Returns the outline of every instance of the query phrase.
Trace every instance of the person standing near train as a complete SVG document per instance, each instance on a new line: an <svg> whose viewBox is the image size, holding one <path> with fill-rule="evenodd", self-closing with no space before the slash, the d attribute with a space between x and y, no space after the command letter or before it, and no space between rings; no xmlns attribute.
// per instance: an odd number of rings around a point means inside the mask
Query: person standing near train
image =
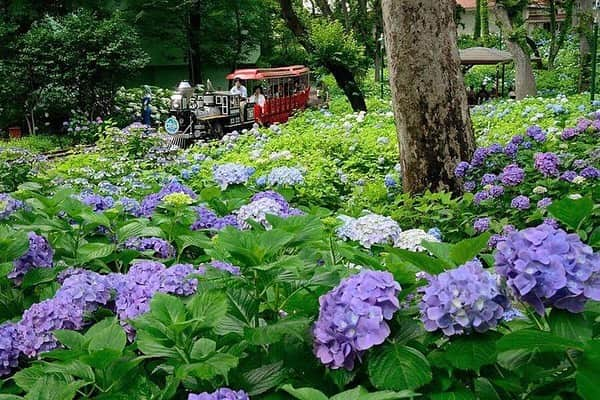
<svg viewBox="0 0 600 400"><path fill-rule="evenodd" d="M248 96L247 90L246 87L241 84L241 79L239 78L235 78L234 81L234 86L230 89L230 94L237 95L235 94L240 95L241 98L245 100Z"/></svg>

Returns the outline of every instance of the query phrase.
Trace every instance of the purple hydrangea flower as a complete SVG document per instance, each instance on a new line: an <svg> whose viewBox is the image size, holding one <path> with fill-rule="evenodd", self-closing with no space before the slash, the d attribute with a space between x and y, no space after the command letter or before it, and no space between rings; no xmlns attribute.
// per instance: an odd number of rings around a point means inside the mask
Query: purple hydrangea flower
<svg viewBox="0 0 600 400"><path fill-rule="evenodd" d="M504 153L507 156L513 158L517 155L518 151L519 148L517 144L513 143L510 143L505 146Z"/></svg>
<svg viewBox="0 0 600 400"><path fill-rule="evenodd" d="M534 140L538 142L544 142L546 138L546 134L541 127L540 127L536 125L529 127L526 131L527 136L531 137Z"/></svg>
<svg viewBox="0 0 600 400"><path fill-rule="evenodd" d="M462 161L456 166L456 167L454 172L456 177L461 177L459 178L465 177L470 168L470 164L468 162Z"/></svg>
<svg viewBox="0 0 600 400"><path fill-rule="evenodd" d="M511 143L514 144L518 145L522 143L523 143L524 139L525 138L521 135L516 135L511 138Z"/></svg>
<svg viewBox="0 0 600 400"><path fill-rule="evenodd" d="M489 148L477 148L474 153L473 157L471 161L471 165L475 167L483 165L483 164L490 153L488 149Z"/></svg>
<svg viewBox="0 0 600 400"><path fill-rule="evenodd" d="M581 176L587 179L596 179L600 178L600 170L594 167L590 166L585 168L580 172Z"/></svg>
<svg viewBox="0 0 600 400"><path fill-rule="evenodd" d="M524 141L521 145L522 147L526 149L530 149L532 147L532 143L528 141Z"/></svg>
<svg viewBox="0 0 600 400"><path fill-rule="evenodd" d="M476 184L474 181L467 181L466 183L465 181L463 188L465 192L470 192L474 191L477 185Z"/></svg>
<svg viewBox="0 0 600 400"><path fill-rule="evenodd" d="M587 165L587 161L582 159L578 159L573 161L573 168L578 169L582 169L586 167Z"/></svg>
<svg viewBox="0 0 600 400"><path fill-rule="evenodd" d="M198 280L195 278L190 278L190 275L195 274L202 274L203 270L197 270L190 264L176 264L164 270L161 275L161 281L158 290L163 293L173 294L181 296L188 296L193 294L197 291Z"/></svg>
<svg viewBox="0 0 600 400"><path fill-rule="evenodd" d="M198 394L189 394L188 400L250 400L249 396L245 392L241 390L237 391L227 388L221 388L211 393L205 392Z"/></svg>
<svg viewBox="0 0 600 400"><path fill-rule="evenodd" d="M582 131L579 130L575 128L567 128L563 130L561 134L561 139L564 140L569 140L579 135Z"/></svg>
<svg viewBox="0 0 600 400"><path fill-rule="evenodd" d="M574 179L578 176L576 172L574 171L565 171L565 172L561 174L560 179L569 182L573 182Z"/></svg>
<svg viewBox="0 0 600 400"><path fill-rule="evenodd" d="M556 229L560 229L560 225L557 220L556 220L552 218L544 218L544 222L543 223L548 225Z"/></svg>
<svg viewBox="0 0 600 400"><path fill-rule="evenodd" d="M504 151L503 146L497 143L493 143L495 144L491 144L488 148L488 150L490 154L501 153Z"/></svg>
<svg viewBox="0 0 600 400"><path fill-rule="evenodd" d="M145 251L152 250L154 251L153 256L157 258L167 259L175 256L176 252L175 248L167 241L163 239L155 237L144 238L140 237L129 238L124 244L125 249L131 249L139 251Z"/></svg>
<svg viewBox="0 0 600 400"><path fill-rule="evenodd" d="M473 226L475 230L477 233L481 233L486 231L490 228L491 219L487 217L483 217L485 218L479 218L475 220Z"/></svg>
<svg viewBox="0 0 600 400"><path fill-rule="evenodd" d="M222 261L215 260L210 263L212 267L219 270L228 272L233 275L241 275L240 268L229 263Z"/></svg>
<svg viewBox="0 0 600 400"><path fill-rule="evenodd" d="M142 212L140 203L136 200L131 198L125 197L124 197L119 200L119 202L122 206L125 213L135 217L139 217L142 216Z"/></svg>
<svg viewBox="0 0 600 400"><path fill-rule="evenodd" d="M29 232L29 248L25 254L13 262L13 270L8 274L8 278L12 279L15 283L20 284L24 275L32 269L41 268L51 268L53 265L53 261L54 251L45 237L38 235L34 232Z"/></svg>
<svg viewBox="0 0 600 400"><path fill-rule="evenodd" d="M583 118L578 121L576 128L578 131L583 132L587 130L588 128L592 126L592 121L588 119Z"/></svg>
<svg viewBox="0 0 600 400"><path fill-rule="evenodd" d="M493 185L489 190L489 195L490 193L491 197L496 198L501 197L504 193L504 187L499 185Z"/></svg>
<svg viewBox="0 0 600 400"><path fill-rule="evenodd" d="M0 324L0 377L10 374L12 370L18 366L18 360L20 353L18 346L18 336L16 326L15 324L8 322Z"/></svg>
<svg viewBox="0 0 600 400"><path fill-rule="evenodd" d="M526 210L530 208L530 199L526 196L520 195L512 199L511 203L511 207L520 210Z"/></svg>
<svg viewBox="0 0 600 400"><path fill-rule="evenodd" d="M487 190L482 190L484 191L477 192L474 196L474 204L478 205L482 203L484 201L490 199L491 196L489 191Z"/></svg>
<svg viewBox="0 0 600 400"><path fill-rule="evenodd" d="M472 331L483 332L495 327L502 318L509 305L507 298L500 290L494 276L485 270L479 261L475 260L454 269L442 273L436 276L427 276L429 284L421 290L423 297L419 307L421 311L421 318L427 331L433 332L439 329L447 336L458 335Z"/></svg>
<svg viewBox="0 0 600 400"><path fill-rule="evenodd" d="M230 163L219 165L213 165L213 180L218 183L222 190L225 190L229 185L236 184L246 184L255 170L254 168L245 166L240 164Z"/></svg>
<svg viewBox="0 0 600 400"><path fill-rule="evenodd" d="M289 203L279 193L272 191L266 191L255 194L251 199L250 203L241 207L237 212L237 223L241 228L246 229L251 226L246 221L251 219L262 224L265 228L270 229L271 227L269 223L266 219L266 215L270 214L285 218L292 216L304 214L300 210L290 207Z"/></svg>
<svg viewBox="0 0 600 400"><path fill-rule="evenodd" d="M319 298L320 305L319 316L313 328L314 346L315 354L323 364L334 370L343 367L349 370L353 369L356 359L365 351L384 342L390 333L390 329L386 321L391 319L399 307L397 295L401 288L389 272L367 270L344 280L334 289Z"/></svg>
<svg viewBox="0 0 600 400"><path fill-rule="evenodd" d="M546 198L543 198L537 202L537 208L545 209L546 208L552 204L552 199L548 197L544 197Z"/></svg>
<svg viewBox="0 0 600 400"><path fill-rule="evenodd" d="M231 226L237 228L239 227L235 215L230 215L223 217L218 217L211 209L206 206L202 205L194 208L198 216L196 221L192 224L191 229L194 230L202 230L206 229L211 230L219 230L223 229L227 226Z"/></svg>
<svg viewBox="0 0 600 400"><path fill-rule="evenodd" d="M506 186L516 186L523 182L525 175L525 171L516 164L510 164L504 168L500 178L502 183Z"/></svg>
<svg viewBox="0 0 600 400"><path fill-rule="evenodd" d="M56 293L55 298L61 297L70 301L82 309L86 312L91 312L95 310L100 306L106 305L110 300L112 296L113 285L108 277L85 269L71 269L62 272L59 280L62 280L62 286Z"/></svg>
<svg viewBox="0 0 600 400"><path fill-rule="evenodd" d="M536 169L546 177L551 176L557 176L559 173L558 166L560 162L559 158L553 153L536 153L535 158L534 165Z"/></svg>
<svg viewBox="0 0 600 400"><path fill-rule="evenodd" d="M495 174L487 173L485 174L484 174L481 180L481 184L485 186L486 185L495 183L497 179L497 177Z"/></svg>
<svg viewBox="0 0 600 400"><path fill-rule="evenodd" d="M574 312L581 312L588 299L600 301L600 255L593 252L592 248L584 244L576 234L571 234L544 223L538 226L509 234L507 239L498 244L495 259L496 272L507 279L508 284L520 299L532 305L539 314L543 316L546 305Z"/></svg>
<svg viewBox="0 0 600 400"><path fill-rule="evenodd" d="M78 198L81 202L86 205L92 208L93 212L100 212L112 208L114 205L114 199L109 196L103 196L97 195L93 193L81 193Z"/></svg>
<svg viewBox="0 0 600 400"><path fill-rule="evenodd" d="M304 183L304 178L302 172L298 168L282 166L282 167L273 168L267 177L268 184L271 186L282 185L286 185L291 186Z"/></svg>
<svg viewBox="0 0 600 400"><path fill-rule="evenodd" d="M24 206L24 203L11 197L8 193L0 193L0 221L9 218L13 214Z"/></svg>

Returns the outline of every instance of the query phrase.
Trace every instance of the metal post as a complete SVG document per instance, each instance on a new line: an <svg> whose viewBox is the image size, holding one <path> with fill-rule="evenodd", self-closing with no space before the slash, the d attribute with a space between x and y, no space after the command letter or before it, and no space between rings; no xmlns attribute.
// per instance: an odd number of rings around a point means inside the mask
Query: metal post
<svg viewBox="0 0 600 400"><path fill-rule="evenodd" d="M592 58L591 63L592 61L591 82L591 102L594 102L595 98L596 90L596 82L597 64L598 30L598 25L597 21L594 21L594 30L592 46Z"/></svg>

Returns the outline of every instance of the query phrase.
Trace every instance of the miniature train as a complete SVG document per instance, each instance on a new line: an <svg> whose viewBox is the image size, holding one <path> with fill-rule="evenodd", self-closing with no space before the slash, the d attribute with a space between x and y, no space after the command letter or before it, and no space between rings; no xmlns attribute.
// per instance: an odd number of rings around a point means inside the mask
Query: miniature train
<svg viewBox="0 0 600 400"><path fill-rule="evenodd" d="M247 69L237 70L227 76L228 80L240 79L247 90L249 98L243 98L238 94L213 90L209 81L205 90L193 87L186 81L181 82L171 98L170 116L165 122L165 129L172 137L172 143L184 148L188 143L198 140L219 139L227 132L249 128L256 123L267 125L277 122L285 122L294 111L305 108L308 103L310 92L310 71L307 67L295 65L287 67L263 69ZM264 102L262 106L251 101L251 95L258 86L264 95Z"/></svg>

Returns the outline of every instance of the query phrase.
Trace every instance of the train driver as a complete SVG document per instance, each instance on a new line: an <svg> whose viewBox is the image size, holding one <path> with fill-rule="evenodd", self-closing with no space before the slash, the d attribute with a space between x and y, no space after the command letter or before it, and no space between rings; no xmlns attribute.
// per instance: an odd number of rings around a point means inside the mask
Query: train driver
<svg viewBox="0 0 600 400"><path fill-rule="evenodd" d="M241 84L241 79L237 77L234 80L234 86L230 89L230 94L239 94L242 99L246 99L248 96L246 87Z"/></svg>

